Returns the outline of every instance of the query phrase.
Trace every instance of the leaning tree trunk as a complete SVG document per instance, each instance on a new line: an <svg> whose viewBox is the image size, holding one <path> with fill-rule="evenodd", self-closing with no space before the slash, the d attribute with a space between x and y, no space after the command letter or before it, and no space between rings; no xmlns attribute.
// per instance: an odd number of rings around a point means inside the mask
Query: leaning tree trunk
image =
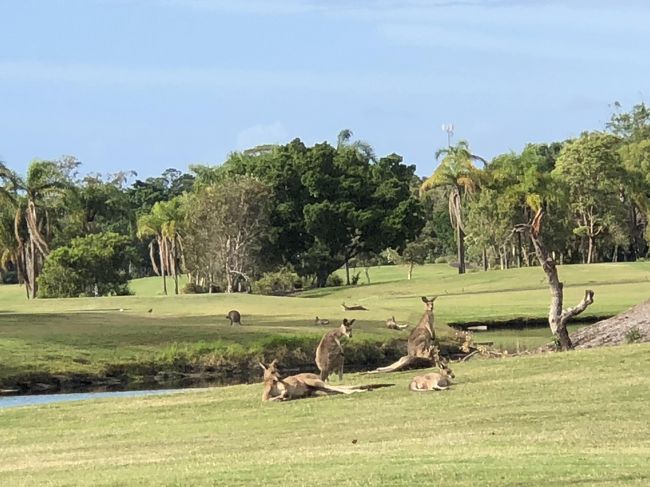
<svg viewBox="0 0 650 487"><path fill-rule="evenodd" d="M551 303L549 311L549 326L562 352L573 348L566 326L569 320L575 316L583 312L589 305L593 303L594 292L591 290L585 290L585 296L577 306L563 310L563 284L559 279L555 261L545 247L541 239L540 232L543 211L539 209L530 225L517 225L516 231L528 230L533 245L538 259L543 269L547 276L551 295Z"/></svg>
<svg viewBox="0 0 650 487"><path fill-rule="evenodd" d="M410 261L412 262L409 262L409 266L407 276L407 280L411 281L412 277L414 265L414 262Z"/></svg>

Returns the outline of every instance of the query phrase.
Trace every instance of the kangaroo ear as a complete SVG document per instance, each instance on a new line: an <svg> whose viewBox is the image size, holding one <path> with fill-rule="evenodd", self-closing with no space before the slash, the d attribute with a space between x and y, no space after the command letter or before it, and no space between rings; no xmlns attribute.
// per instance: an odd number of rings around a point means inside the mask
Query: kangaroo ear
<svg viewBox="0 0 650 487"><path fill-rule="evenodd" d="M427 296L422 296L421 298L424 303L427 303L428 301L429 300L425 297Z"/></svg>
<svg viewBox="0 0 650 487"><path fill-rule="evenodd" d="M348 321L345 317L342 321L342 324L346 326L348 326Z"/></svg>
<svg viewBox="0 0 650 487"><path fill-rule="evenodd" d="M347 326L352 326L355 321L357 320L355 319L353 319L347 323Z"/></svg>
<svg viewBox="0 0 650 487"><path fill-rule="evenodd" d="M432 302L436 300L438 296L436 295L435 295L429 300Z"/></svg>
<svg viewBox="0 0 650 487"><path fill-rule="evenodd" d="M262 362L258 362L258 364L265 372L267 369L267 368Z"/></svg>
<svg viewBox="0 0 650 487"><path fill-rule="evenodd" d="M278 362L278 359L274 359L271 363L269 367L273 367L277 366Z"/></svg>

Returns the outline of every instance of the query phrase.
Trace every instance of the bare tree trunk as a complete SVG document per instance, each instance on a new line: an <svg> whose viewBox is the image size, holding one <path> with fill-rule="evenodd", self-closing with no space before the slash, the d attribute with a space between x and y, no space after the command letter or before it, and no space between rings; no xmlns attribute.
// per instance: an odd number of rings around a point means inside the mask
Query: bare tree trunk
<svg viewBox="0 0 650 487"><path fill-rule="evenodd" d="M346 283L347 284L345 285L350 286L350 278L349 263L347 258L345 261Z"/></svg>
<svg viewBox="0 0 650 487"><path fill-rule="evenodd" d="M482 258L483 270L486 271L488 270L488 266L487 249L484 247L482 251Z"/></svg>
<svg viewBox="0 0 650 487"><path fill-rule="evenodd" d="M588 243L587 262L585 263L589 264L593 263L592 260L592 256L594 244L593 237L594 236L590 235L588 237Z"/></svg>
<svg viewBox="0 0 650 487"><path fill-rule="evenodd" d="M165 256L166 248L163 236L158 238L159 254L161 275L163 280L163 290L165 295L167 295L166 272L166 261Z"/></svg>
<svg viewBox="0 0 650 487"><path fill-rule="evenodd" d="M583 312L593 301L594 292L586 289L584 298L576 307L563 310L563 283L559 280L555 260L550 256L541 239L540 231L543 212L540 208L535 216L531 224L527 225L517 225L516 230L526 229L528 230L539 261L547 277L551 294L551 302L548 321L552 332L561 350L565 351L573 348L566 326L569 320L575 316Z"/></svg>
<svg viewBox="0 0 650 487"><path fill-rule="evenodd" d="M457 233L457 252L459 264L459 274L463 274L466 272L465 259L465 250L464 241L465 235L460 223L461 222L457 222L456 235Z"/></svg>
<svg viewBox="0 0 650 487"><path fill-rule="evenodd" d="M414 263L413 262L409 262L409 266L408 270L407 279L410 281L412 279L412 275L414 266Z"/></svg>
<svg viewBox="0 0 650 487"><path fill-rule="evenodd" d="M171 267L175 290L175 294L178 295L179 293L178 279L177 262L177 258L176 254L177 250L176 246L175 237L171 238L171 250L170 255Z"/></svg>
<svg viewBox="0 0 650 487"><path fill-rule="evenodd" d="M522 243L521 234L517 232L516 237L517 237L516 256L517 267L520 268L522 267Z"/></svg>

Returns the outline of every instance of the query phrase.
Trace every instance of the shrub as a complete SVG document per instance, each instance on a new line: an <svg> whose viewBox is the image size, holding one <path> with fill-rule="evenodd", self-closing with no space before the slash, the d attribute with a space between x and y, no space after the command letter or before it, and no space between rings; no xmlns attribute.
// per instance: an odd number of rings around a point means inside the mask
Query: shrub
<svg viewBox="0 0 650 487"><path fill-rule="evenodd" d="M181 289L182 294L202 294L207 292L206 288L198 284L190 282L189 282L185 284L185 286Z"/></svg>
<svg viewBox="0 0 650 487"><path fill-rule="evenodd" d="M326 283L326 287L338 287L343 285L343 279L337 274L331 274L327 279Z"/></svg>
<svg viewBox="0 0 650 487"><path fill-rule="evenodd" d="M261 278L254 283L254 291L259 294L268 295L285 295L292 292L297 288L296 283L300 283L301 288L301 282L300 278L297 274L286 268L283 268L277 271L265 273Z"/></svg>
<svg viewBox="0 0 650 487"><path fill-rule="evenodd" d="M356 285L359 283L360 277L360 272L357 272L353 274L351 278L351 283L352 285Z"/></svg>
<svg viewBox="0 0 650 487"><path fill-rule="evenodd" d="M50 253L45 263L43 271L38 280L39 288L38 297L70 297L103 295L126 295L130 294L128 286L128 264L133 251L129 237L111 232L106 232L73 239L68 246L58 248Z"/></svg>
<svg viewBox="0 0 650 487"><path fill-rule="evenodd" d="M446 256L440 256L436 258L435 257L434 263L439 264L444 263L448 263L449 261L448 257Z"/></svg>

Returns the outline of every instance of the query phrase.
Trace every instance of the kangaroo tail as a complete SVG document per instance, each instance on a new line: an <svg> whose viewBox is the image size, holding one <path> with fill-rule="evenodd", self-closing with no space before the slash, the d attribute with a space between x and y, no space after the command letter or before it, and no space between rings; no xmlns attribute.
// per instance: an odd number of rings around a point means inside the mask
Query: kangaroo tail
<svg viewBox="0 0 650 487"><path fill-rule="evenodd" d="M393 372L401 369L405 367L414 361L414 357L408 356L404 356L394 363L388 366L384 367L380 367L374 370L368 373L374 373Z"/></svg>
<svg viewBox="0 0 650 487"><path fill-rule="evenodd" d="M371 391L375 389L395 386L395 384L383 383L379 383L381 384L371 384L356 386L351 386L356 389L363 390Z"/></svg>

